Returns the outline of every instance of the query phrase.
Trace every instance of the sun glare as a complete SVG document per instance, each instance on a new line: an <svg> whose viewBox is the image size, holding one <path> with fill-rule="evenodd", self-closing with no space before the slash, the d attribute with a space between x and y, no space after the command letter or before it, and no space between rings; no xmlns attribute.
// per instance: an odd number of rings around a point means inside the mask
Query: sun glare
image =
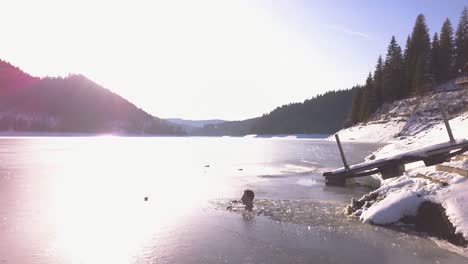
<svg viewBox="0 0 468 264"><path fill-rule="evenodd" d="M324 82L336 82L327 75L335 68L308 38L286 23L280 12L265 3L244 0L236 1L219 1L215 0L197 1L184 0L180 1L165 0L161 1L60 1L56 0L34 1L19 0L9 3L10 12L5 12L1 19L8 20L9 14L21 12L28 20L11 17L11 21L16 21L14 29L4 28L3 35L10 35L15 42L2 41L0 46L9 59L18 63L26 71L39 76L67 75L71 72L83 74L137 104L154 115L161 117L213 118L236 119L258 116L282 104L301 100L321 91L319 85L311 91L313 84ZM213 109L223 109L218 113L213 113ZM320 69L322 74L312 74ZM26 31L34 33L21 34ZM241 101L243 108L238 107Z"/></svg>
<svg viewBox="0 0 468 264"><path fill-rule="evenodd" d="M51 247L77 263L131 263L135 256L141 256L148 246L155 246L154 238L180 221L188 221L187 217L196 205L226 190L226 179L235 169L222 164L210 172L204 166L207 157L193 155L196 153L173 153L171 140L166 138L125 138L109 136L90 138L75 138L74 144L67 147L70 151L56 156L48 156L47 160L54 160L54 164L48 175L52 184L50 198L52 202L47 209L56 237ZM130 152L135 149L140 149L137 157L130 159L126 151ZM174 164L175 154L180 157L184 164ZM188 175L182 184L180 175ZM158 144L146 144L147 140L151 140ZM150 145L158 147L156 153Z"/></svg>

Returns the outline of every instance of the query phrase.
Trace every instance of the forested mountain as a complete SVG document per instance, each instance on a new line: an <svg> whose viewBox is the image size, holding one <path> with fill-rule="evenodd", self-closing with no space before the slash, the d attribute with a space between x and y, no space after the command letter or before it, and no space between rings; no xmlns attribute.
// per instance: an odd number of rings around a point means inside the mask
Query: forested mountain
<svg viewBox="0 0 468 264"><path fill-rule="evenodd" d="M104 88L81 75L73 75L63 78L35 78L8 63L0 60L0 130L19 131L75 132L96 133L113 133L111 132L138 134L183 134L183 130L179 127L166 121L152 116L116 94Z"/></svg>
<svg viewBox="0 0 468 264"><path fill-rule="evenodd" d="M195 129L189 133L192 135L199 136L225 136L223 135L232 136L242 136L252 134L252 126L261 118L254 118L240 121L229 121L221 123L215 124L207 124L200 128Z"/></svg>
<svg viewBox="0 0 468 264"><path fill-rule="evenodd" d="M205 120L192 120L177 118L168 118L164 120L166 120L174 124L178 125L188 133L192 133L195 130L202 128L206 125L216 124L220 124L228 121L224 120L215 119Z"/></svg>
<svg viewBox="0 0 468 264"><path fill-rule="evenodd" d="M431 40L425 18L423 14L417 16L412 32L408 37L403 51L393 36L388 46L385 61L379 56L374 72L369 74L365 84L359 87L354 96L351 110L349 114L348 125L368 120L375 111L385 103L388 103L415 95L422 95L430 91L438 85L443 84L455 78L468 61L468 8L464 7L455 34L450 19L446 19L441 28L440 33L435 32Z"/></svg>
<svg viewBox="0 0 468 264"><path fill-rule="evenodd" d="M281 106L267 114L263 115L253 126L251 130L252 134L297 134L332 133L342 128L350 108L353 94L356 89L332 91L317 96L300 103L295 103Z"/></svg>
<svg viewBox="0 0 468 264"><path fill-rule="evenodd" d="M354 88L349 90L331 91L324 94L316 96L301 103L293 103L279 107L269 113L257 118L240 121L231 121L218 124L212 124L206 125L202 128L194 130L191 135L217 136L225 135L236 136L241 136L251 134L265 135L280 134L329 134L341 129L346 118L351 105L351 99L354 92L358 89Z"/></svg>

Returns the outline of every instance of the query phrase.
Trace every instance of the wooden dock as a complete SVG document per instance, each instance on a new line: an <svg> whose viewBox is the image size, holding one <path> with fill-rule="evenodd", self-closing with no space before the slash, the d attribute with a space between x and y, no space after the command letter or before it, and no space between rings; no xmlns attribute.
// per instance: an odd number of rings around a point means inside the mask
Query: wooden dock
<svg viewBox="0 0 468 264"><path fill-rule="evenodd" d="M401 176L405 171L405 164L411 163L419 161L423 161L426 166L433 166L448 161L453 157L468 151L468 139L455 140L447 117L447 114L443 105L439 105L439 107L450 141L444 143L432 145L427 147L399 154L394 156L348 166L338 134L335 135L336 140L343 163L344 167L328 172L323 173L327 184L332 185L345 185L346 179L367 176L380 173L384 179Z"/></svg>
<svg viewBox="0 0 468 264"><path fill-rule="evenodd" d="M384 179L401 176L405 170L403 165L418 161L423 161L426 166L430 166L442 163L450 160L450 158L468 151L468 140L458 140L453 143L449 142L438 144L423 148L403 153L395 156L352 165L347 168L344 167L330 172L326 172L322 175L325 177L327 184L335 184L339 185L344 184L346 179L351 178L362 177L380 173Z"/></svg>

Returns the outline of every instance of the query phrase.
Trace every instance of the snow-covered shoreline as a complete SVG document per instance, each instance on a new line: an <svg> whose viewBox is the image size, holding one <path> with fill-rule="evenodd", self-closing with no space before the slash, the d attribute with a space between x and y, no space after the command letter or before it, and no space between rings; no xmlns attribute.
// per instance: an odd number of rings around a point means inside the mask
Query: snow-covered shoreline
<svg viewBox="0 0 468 264"><path fill-rule="evenodd" d="M388 143L375 152L372 158L383 158L434 144L447 142L449 138L440 114L438 107L441 103L445 105L449 114L449 122L456 139L468 139L468 89L430 95L420 98L412 98L399 101L385 106L366 124L361 124L338 131L341 141L348 142L369 142ZM348 213L360 218L364 222L383 225L390 224L396 224L408 217L416 217L421 204L426 201L441 205L445 210L445 214L455 229L455 233L461 234L468 241L468 178L455 173L437 171L436 166L426 167L422 161L406 165L405 175L385 180L380 179L380 187L366 196L354 202L348 209ZM444 165L468 170L468 160L444 162ZM333 135L326 140L334 140Z"/></svg>

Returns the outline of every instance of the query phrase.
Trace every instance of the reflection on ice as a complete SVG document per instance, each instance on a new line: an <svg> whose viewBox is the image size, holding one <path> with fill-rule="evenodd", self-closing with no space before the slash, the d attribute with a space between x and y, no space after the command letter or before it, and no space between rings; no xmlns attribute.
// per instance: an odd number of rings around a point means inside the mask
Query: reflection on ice
<svg viewBox="0 0 468 264"><path fill-rule="evenodd" d="M342 203L367 191L357 187L346 189L326 186L320 181L322 177L316 168L332 168L340 166L341 162L334 143L310 140L296 140L231 138L136 138L101 137L93 138L0 138L0 263L218 263L227 261L231 263L266 262L276 259L278 263L288 263L294 256L299 264L322 258L336 263L336 247L350 251L359 250L359 246L349 246L356 243L368 249L378 243L381 254L397 256L385 248L397 240L394 233L377 232L370 226L346 219L341 212ZM217 198L240 196L245 189L254 190L256 196L269 199L255 199L253 212L246 213L241 203L232 207L231 212L225 210L231 200ZM426 243L420 251L417 247L423 244L408 241L403 253L414 252L432 254L434 247ZM351 254L356 263L371 263L378 254L369 249L367 255ZM363 145L358 148L354 145L352 150L357 160L367 155L376 147ZM350 258L342 253L340 260Z"/></svg>

